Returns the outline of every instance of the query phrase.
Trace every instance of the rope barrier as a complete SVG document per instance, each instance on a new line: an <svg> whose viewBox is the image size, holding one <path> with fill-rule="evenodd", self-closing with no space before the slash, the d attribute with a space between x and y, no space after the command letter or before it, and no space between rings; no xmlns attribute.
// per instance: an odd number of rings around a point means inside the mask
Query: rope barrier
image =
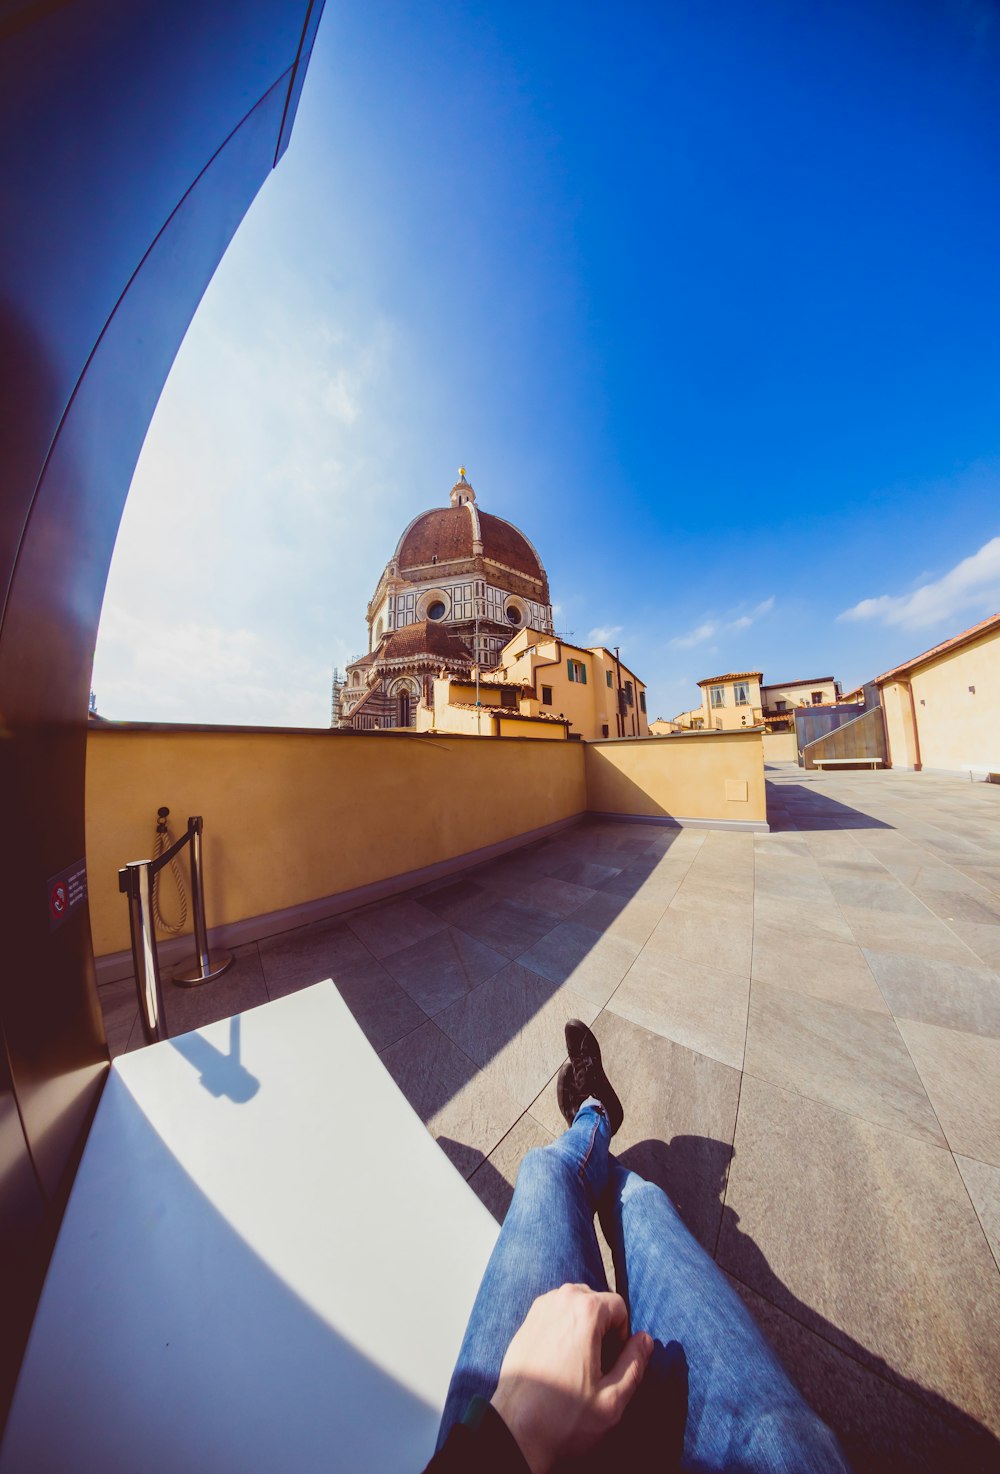
<svg viewBox="0 0 1000 1474"><path fill-rule="evenodd" d="M174 854L169 860L169 867L174 880L180 908L180 918L175 924L164 919L160 907L160 893L158 868L152 873L151 892L153 917L156 928L165 934L176 935L183 931L188 917L188 902L181 869L177 858ZM157 859L173 846L167 819L170 810L161 808L158 812L153 859Z"/></svg>

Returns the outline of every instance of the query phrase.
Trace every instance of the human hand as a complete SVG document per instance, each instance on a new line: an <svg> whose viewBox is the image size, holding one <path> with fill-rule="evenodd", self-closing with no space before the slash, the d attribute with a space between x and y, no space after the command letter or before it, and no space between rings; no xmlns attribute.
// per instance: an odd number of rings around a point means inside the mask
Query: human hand
<svg viewBox="0 0 1000 1474"><path fill-rule="evenodd" d="M534 1474L547 1474L558 1457L584 1453L618 1423L641 1382L653 1348L652 1339L644 1333L633 1334L625 1343L613 1367L605 1374L602 1369L602 1345L606 1336L615 1331L624 1336L628 1320L626 1304L618 1294L594 1291L583 1285L567 1284L536 1299L510 1344L502 1364L497 1388L491 1401L513 1435Z"/></svg>

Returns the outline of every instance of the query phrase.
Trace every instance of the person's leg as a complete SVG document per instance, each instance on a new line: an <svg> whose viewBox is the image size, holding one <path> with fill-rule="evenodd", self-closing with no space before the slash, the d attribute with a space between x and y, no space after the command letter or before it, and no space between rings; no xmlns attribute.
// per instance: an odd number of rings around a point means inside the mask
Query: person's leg
<svg viewBox="0 0 1000 1474"><path fill-rule="evenodd" d="M440 1448L453 1424L463 1417L473 1394L489 1399L494 1393L504 1353L536 1297L567 1283L585 1284L596 1290L608 1289L594 1225L595 1208L607 1182L610 1129L607 1113L597 1100L589 1099L581 1105L570 1128L550 1145L527 1152L520 1166L514 1196L478 1291L446 1400L438 1441Z"/></svg>
<svg viewBox="0 0 1000 1474"><path fill-rule="evenodd" d="M663 1345L678 1343L687 1362L687 1411L682 1469L775 1474L842 1474L849 1469L834 1436L797 1392L751 1315L718 1266L690 1234L666 1195L655 1185L610 1160L607 1193L601 1205L601 1221L614 1256L618 1291L629 1303L632 1331L644 1330Z"/></svg>

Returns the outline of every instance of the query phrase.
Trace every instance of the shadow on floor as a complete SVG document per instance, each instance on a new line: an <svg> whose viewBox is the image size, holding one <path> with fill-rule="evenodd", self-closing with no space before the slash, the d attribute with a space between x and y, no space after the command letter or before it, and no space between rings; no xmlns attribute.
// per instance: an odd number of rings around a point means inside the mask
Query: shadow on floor
<svg viewBox="0 0 1000 1474"><path fill-rule="evenodd" d="M799 784L780 784L765 780L768 822L773 833L789 830L806 831L828 829L890 829L894 826L806 786Z"/></svg>
<svg viewBox="0 0 1000 1474"><path fill-rule="evenodd" d="M733 1148L726 1142L700 1136L677 1136L670 1143L650 1138L627 1149L618 1159L622 1165L661 1186L698 1242L723 1245L722 1262L739 1268L725 1273L756 1319L802 1395L837 1434L856 1474L953 1474L994 1474L1000 1466L1000 1443L986 1428L946 1399L907 1378L798 1299L776 1275L754 1240L740 1231L738 1215L724 1201ZM501 1224L513 1194L508 1183L487 1160L477 1173L477 1191ZM461 1142L441 1144L459 1149Z"/></svg>
<svg viewBox="0 0 1000 1474"><path fill-rule="evenodd" d="M716 1238L719 1263L776 1348L793 1381L840 1437L857 1474L897 1469L912 1474L960 1470L986 1474L1000 1468L1000 1442L976 1420L938 1394L912 1381L797 1298L775 1273L754 1239L741 1231L739 1216L725 1201L729 1167L734 1153L730 1144L704 1137L678 1136L669 1143L653 1139L638 1143L620 1156L622 1164L657 1183L673 1201L687 1227L697 1238L714 1216L718 1222Z"/></svg>
<svg viewBox="0 0 1000 1474"><path fill-rule="evenodd" d="M245 950L254 974L252 1003L331 977L421 1119L428 1122L472 1082L568 981L666 859L674 875L685 876L695 854L683 830L590 821L491 862L360 912L315 924ZM1000 1449L976 1422L944 1400L914 1385L795 1299L723 1203L731 1147L706 1137L677 1137L669 1144L651 1139L628 1149L621 1160L666 1189L693 1233L711 1253L721 1244L738 1286L809 1399L841 1434L858 1470L998 1469ZM782 829L893 828L804 784L767 784ZM512 1191L478 1145L460 1139L463 1124L490 1105L466 1096L438 1141L464 1176L476 1175L475 1190L501 1220ZM448 935L460 943L451 962L456 992L444 998L439 959L417 951ZM461 1010L478 991L498 994L489 1007L471 1009L468 1029L443 1028L437 1016L456 1001ZM422 941L386 949L384 925L408 926L410 916L423 927ZM197 1001L219 1018L251 1003L231 1001L213 983ZM224 1094L235 1088L231 1074L216 1075L220 1060L187 1056ZM500 988L494 982L514 962L512 981ZM475 973L485 955L497 972ZM232 969L228 987L239 983L239 968Z"/></svg>

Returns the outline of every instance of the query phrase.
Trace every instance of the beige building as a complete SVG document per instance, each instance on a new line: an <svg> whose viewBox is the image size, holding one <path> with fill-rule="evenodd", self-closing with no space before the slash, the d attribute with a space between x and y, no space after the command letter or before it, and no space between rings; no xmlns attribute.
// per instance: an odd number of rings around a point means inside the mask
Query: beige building
<svg viewBox="0 0 1000 1474"><path fill-rule="evenodd" d="M671 735L675 733L701 730L705 729L703 708L699 707L679 713L673 719L657 718L649 724L650 735L655 736Z"/></svg>
<svg viewBox="0 0 1000 1474"><path fill-rule="evenodd" d="M484 676L477 687L474 678L455 678L442 671L441 675L433 680L429 698L419 702L416 713L416 731L447 732L472 736L513 736L565 740L569 737L569 722L563 717L531 711L531 693L521 686Z"/></svg>
<svg viewBox="0 0 1000 1474"><path fill-rule="evenodd" d="M703 679L697 683L702 693L701 724L704 728L727 731L760 725L762 718L761 683L762 671L746 671L726 674ZM692 726L694 726L694 716L692 712Z"/></svg>
<svg viewBox="0 0 1000 1474"><path fill-rule="evenodd" d="M799 706L836 704L840 699L840 683L830 676L776 683L762 684L762 671L743 671L705 678L697 683L702 693L701 706L678 714L670 721L658 717L650 726L652 735L668 735L675 732L698 730L735 730L763 724L771 731L794 730L794 709Z"/></svg>
<svg viewBox="0 0 1000 1474"><path fill-rule="evenodd" d="M596 741L611 738L649 736L645 685L611 652L603 647L581 648L537 630L526 629L507 642L496 669L482 672L477 692L474 676L457 678L443 669L416 713L417 730L462 732L471 735L526 735ZM536 724L536 729L528 730L526 723Z"/></svg>
<svg viewBox="0 0 1000 1474"><path fill-rule="evenodd" d="M766 684L761 687L761 702L763 719L771 729L792 728L794 708L806 705L813 706L838 704L842 699L840 682L831 676L820 677Z"/></svg>
<svg viewBox="0 0 1000 1474"><path fill-rule="evenodd" d="M580 647L536 629L524 629L507 643L498 662L498 675L527 691L526 706L530 714L553 715L569 720L571 736L593 741L607 738L649 736L645 683L606 647Z"/></svg>
<svg viewBox="0 0 1000 1474"><path fill-rule="evenodd" d="M877 678L884 713L890 761L894 767L968 773L979 779L1000 772L1000 612Z"/></svg>

